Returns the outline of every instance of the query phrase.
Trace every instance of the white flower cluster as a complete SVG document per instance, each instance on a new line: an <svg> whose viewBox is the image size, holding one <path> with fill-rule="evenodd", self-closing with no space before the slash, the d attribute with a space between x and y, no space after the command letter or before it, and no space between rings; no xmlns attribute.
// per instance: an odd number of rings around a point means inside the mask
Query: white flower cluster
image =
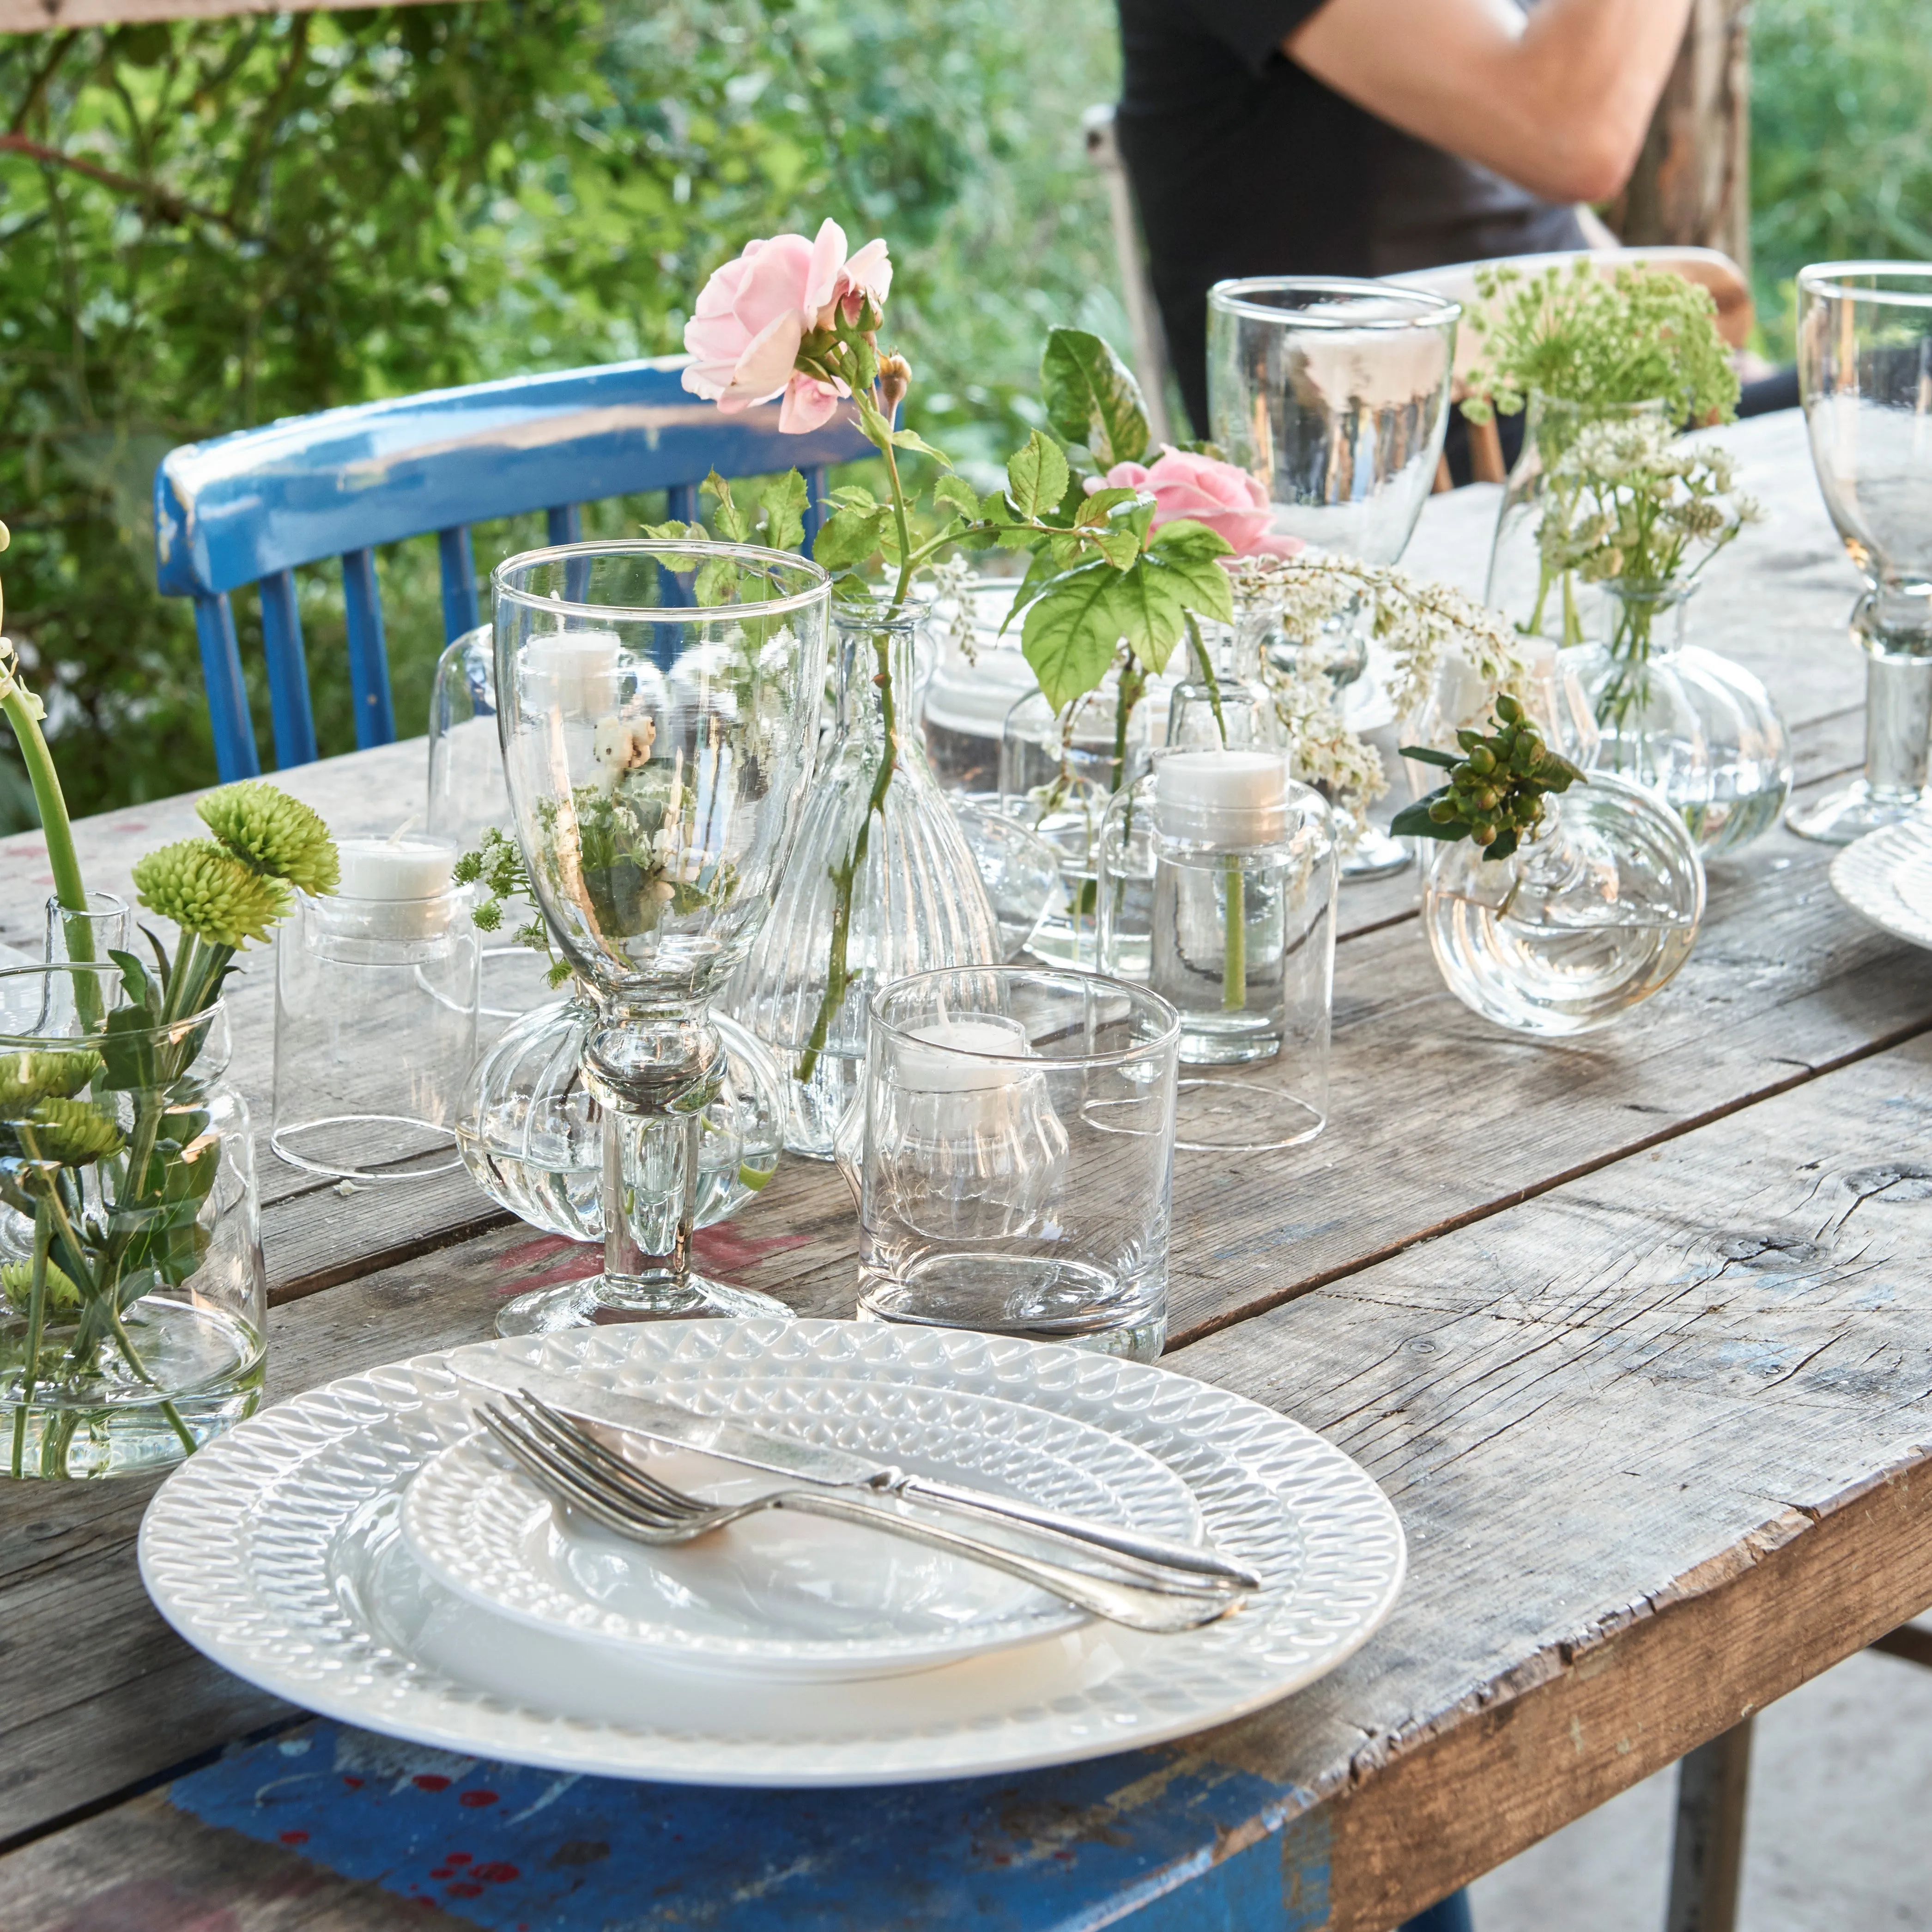
<svg viewBox="0 0 1932 1932"><path fill-rule="evenodd" d="M1358 605L1370 608L1370 635L1386 648L1396 667L1389 692L1398 720L1412 718L1426 701L1446 655L1459 654L1492 690L1517 692L1526 668L1518 639L1504 617L1448 585L1425 582L1396 567L1365 564L1343 556L1304 553L1292 558L1250 557L1234 568L1237 602L1264 602L1279 613L1281 626L1291 640L1313 637L1322 626ZM1367 804L1388 790L1380 755L1345 724L1335 687L1318 669L1304 667L1286 671L1270 665L1267 672L1278 715L1294 748L1298 773L1305 782L1327 786L1340 804L1360 821Z"/></svg>

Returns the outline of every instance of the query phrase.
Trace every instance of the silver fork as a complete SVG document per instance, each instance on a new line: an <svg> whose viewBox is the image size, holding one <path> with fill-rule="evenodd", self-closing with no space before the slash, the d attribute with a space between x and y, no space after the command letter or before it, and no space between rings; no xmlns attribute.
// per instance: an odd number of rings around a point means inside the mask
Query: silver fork
<svg viewBox="0 0 1932 1932"><path fill-rule="evenodd" d="M1192 1578L1145 1586L1118 1581L1006 1549L857 1497L814 1490L784 1490L735 1504L714 1504L686 1494L623 1460L534 1397L517 1394L477 1410L478 1418L544 1494L631 1539L657 1546L688 1542L764 1509L788 1509L880 1530L994 1568L1110 1622L1147 1633L1166 1634L1202 1627L1238 1608L1247 1594L1239 1588Z"/></svg>

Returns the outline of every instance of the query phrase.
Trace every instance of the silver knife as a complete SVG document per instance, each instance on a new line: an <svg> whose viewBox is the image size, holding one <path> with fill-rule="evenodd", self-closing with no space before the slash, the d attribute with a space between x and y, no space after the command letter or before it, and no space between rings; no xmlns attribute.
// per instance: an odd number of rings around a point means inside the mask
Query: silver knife
<svg viewBox="0 0 1932 1932"><path fill-rule="evenodd" d="M978 1518L1016 1523L1056 1540L1106 1551L1133 1563L1196 1574L1220 1585L1258 1589L1261 1578L1210 1547L1184 1544L1051 1510L1019 1499L937 1481L850 1453L760 1432L725 1418L704 1416L660 1400L591 1386L578 1377L548 1372L508 1360L487 1345L454 1352L449 1365L460 1378L502 1395L525 1390L574 1418L795 1480L833 1488L854 1488L956 1510Z"/></svg>

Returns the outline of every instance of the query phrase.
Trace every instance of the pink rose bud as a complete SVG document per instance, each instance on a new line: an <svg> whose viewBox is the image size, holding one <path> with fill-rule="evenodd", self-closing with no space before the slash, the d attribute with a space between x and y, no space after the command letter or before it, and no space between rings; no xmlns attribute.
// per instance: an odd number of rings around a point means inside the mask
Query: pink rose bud
<svg viewBox="0 0 1932 1932"><path fill-rule="evenodd" d="M1089 494L1102 488L1131 488L1154 496L1156 505L1152 528L1183 518L1198 522L1225 538L1238 556L1265 554L1288 557L1304 548L1300 539L1274 532L1268 497L1262 486L1248 472L1229 463L1166 446L1150 467L1133 463L1118 464L1102 478L1090 479L1086 486Z"/></svg>

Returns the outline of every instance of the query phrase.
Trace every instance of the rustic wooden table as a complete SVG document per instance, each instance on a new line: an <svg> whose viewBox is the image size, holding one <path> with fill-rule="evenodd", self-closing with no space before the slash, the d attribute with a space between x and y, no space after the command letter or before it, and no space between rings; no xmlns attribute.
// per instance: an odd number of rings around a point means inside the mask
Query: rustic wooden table
<svg viewBox="0 0 1932 1932"><path fill-rule="evenodd" d="M1221 1926L1380 1932L1932 1605L1931 958L1866 926L1830 892L1828 851L1777 832L1712 872L1708 923L1678 981L1611 1032L1544 1043L1487 1028L1445 992L1415 923L1411 878L1348 890L1336 967L1334 1119L1312 1148L1240 1167L1183 1156L1176 1174L1172 1365L1289 1412L1360 1458L1394 1497L1410 1538L1410 1579L1389 1624L1344 1669L1258 1716L1173 1748L1017 1778L844 1795L705 1792L568 1779L442 1757L304 1718L187 1650L148 1607L131 1546L152 1484L11 1486L0 1499L0 1899L8 1928L366 1928L418 1923L423 1904L500 1928ZM466 1184L394 1204L316 1188L266 1162L271 1400L376 1361L485 1335L502 1297L594 1266L592 1257L505 1220ZM1726 433L1771 515L1714 567L1696 610L1700 637L1764 675L1790 721L1806 790L1858 764L1862 668L1844 628L1857 584L1818 503L1796 416ZM743 1218L703 1238L706 1264L818 1314L850 1311L854 1228L843 1189L826 1171L791 1162ZM390 828L418 805L420 742L305 767L286 781L345 830ZM1432 502L1409 561L1479 588L1495 493L1478 488ZM82 855L103 886L190 818L180 800L85 825ZM34 946L47 880L36 840L0 848L0 937ZM235 994L239 1068L266 1120L270 1000L261 966Z"/></svg>

